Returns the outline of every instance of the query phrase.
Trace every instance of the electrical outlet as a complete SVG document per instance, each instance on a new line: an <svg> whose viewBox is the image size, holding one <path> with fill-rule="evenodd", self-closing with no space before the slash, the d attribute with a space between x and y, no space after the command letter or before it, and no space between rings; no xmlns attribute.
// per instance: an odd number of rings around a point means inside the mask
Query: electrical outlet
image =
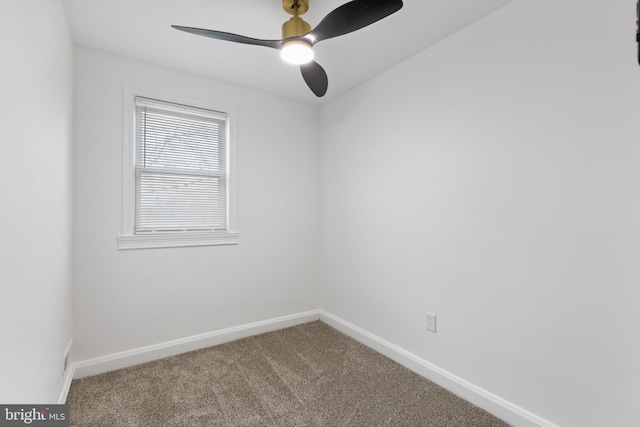
<svg viewBox="0 0 640 427"><path fill-rule="evenodd" d="M436 333L436 316L435 314L427 313L426 318L426 329L431 332Z"/></svg>

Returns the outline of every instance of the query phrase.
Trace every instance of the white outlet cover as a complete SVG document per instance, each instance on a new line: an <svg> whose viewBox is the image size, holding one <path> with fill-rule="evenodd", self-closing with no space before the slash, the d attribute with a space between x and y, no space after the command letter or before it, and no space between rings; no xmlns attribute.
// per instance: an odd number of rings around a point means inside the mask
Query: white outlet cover
<svg viewBox="0 0 640 427"><path fill-rule="evenodd" d="M426 326L427 330L436 333L436 316L435 314L427 313L426 318Z"/></svg>

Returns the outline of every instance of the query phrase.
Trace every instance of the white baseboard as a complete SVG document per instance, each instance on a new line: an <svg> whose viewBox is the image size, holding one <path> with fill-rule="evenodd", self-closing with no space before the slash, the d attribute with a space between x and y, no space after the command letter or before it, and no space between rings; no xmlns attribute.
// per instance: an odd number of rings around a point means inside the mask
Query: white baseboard
<svg viewBox="0 0 640 427"><path fill-rule="evenodd" d="M277 330L320 319L320 309L300 313L229 328L139 348L72 363L72 370L75 378L82 378L132 366L187 352L233 341L239 339Z"/></svg>
<svg viewBox="0 0 640 427"><path fill-rule="evenodd" d="M407 368L437 384L510 424L516 427L558 427L558 426L510 402L447 371L415 355L334 315L320 310L320 320L371 348L399 363Z"/></svg>
<svg viewBox="0 0 640 427"><path fill-rule="evenodd" d="M72 363L68 368L65 374L63 384L62 390L57 403L60 404L65 404L72 382L74 378L74 374L75 370Z"/></svg>
<svg viewBox="0 0 640 427"><path fill-rule="evenodd" d="M72 380L115 370L183 353L224 343L313 321L320 320L437 384L516 427L559 427L554 424L496 395L461 378L452 373L369 332L323 310L314 310L229 328L95 358L71 363L66 375L59 403L65 403Z"/></svg>
<svg viewBox="0 0 640 427"><path fill-rule="evenodd" d="M58 399L58 404L65 404L66 400L72 381L74 377L74 370L72 364L72 359L73 337L71 337L65 350L63 357L67 357L67 362L66 371L63 372L63 383L61 392Z"/></svg>

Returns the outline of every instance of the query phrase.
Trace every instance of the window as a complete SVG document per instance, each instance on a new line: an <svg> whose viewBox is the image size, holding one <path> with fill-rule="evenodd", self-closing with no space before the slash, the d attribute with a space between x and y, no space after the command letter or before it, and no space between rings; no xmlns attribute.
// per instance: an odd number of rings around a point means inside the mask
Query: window
<svg viewBox="0 0 640 427"><path fill-rule="evenodd" d="M127 111L129 116L123 161L123 233L118 239L120 249L228 244L237 243L237 235L233 226L231 167L230 113L216 109L181 102L161 100L156 97L129 94L124 99L131 103Z"/></svg>

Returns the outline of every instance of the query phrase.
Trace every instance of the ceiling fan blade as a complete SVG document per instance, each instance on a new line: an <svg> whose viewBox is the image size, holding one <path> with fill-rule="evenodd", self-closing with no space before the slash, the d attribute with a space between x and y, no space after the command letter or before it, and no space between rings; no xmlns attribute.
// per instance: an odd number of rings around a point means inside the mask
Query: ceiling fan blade
<svg viewBox="0 0 640 427"><path fill-rule="evenodd" d="M402 0L354 0L335 9L331 12L309 33L304 37L308 39L313 43L349 33L367 26L394 13L402 8L403 4Z"/></svg>
<svg viewBox="0 0 640 427"><path fill-rule="evenodd" d="M248 37L226 32L204 29L172 25L172 28L196 35L227 41L252 45L264 46L279 49L282 45L282 40L269 40L257 39Z"/></svg>
<svg viewBox="0 0 640 427"><path fill-rule="evenodd" d="M308 86L317 97L321 97L325 95L328 87L328 78L325 71L317 62L313 61L299 66L303 77Z"/></svg>

